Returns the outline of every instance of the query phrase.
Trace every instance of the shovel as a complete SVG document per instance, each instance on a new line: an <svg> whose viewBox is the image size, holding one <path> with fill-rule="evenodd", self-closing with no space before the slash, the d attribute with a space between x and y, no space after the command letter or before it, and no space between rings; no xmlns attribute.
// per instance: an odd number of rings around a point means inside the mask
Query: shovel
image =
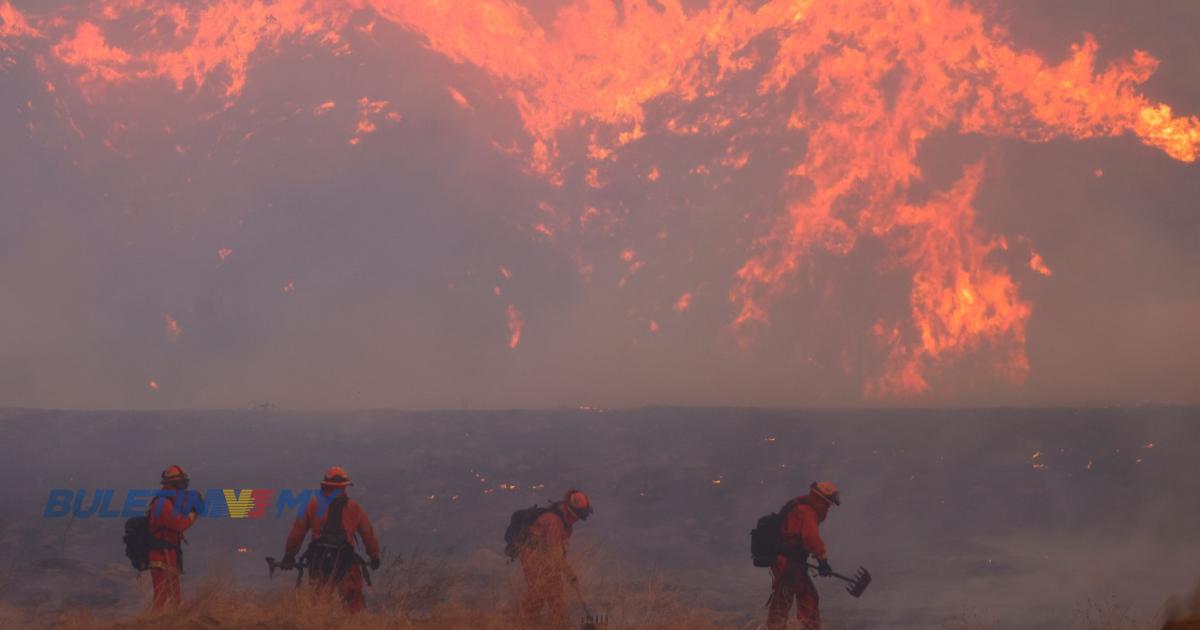
<svg viewBox="0 0 1200 630"><path fill-rule="evenodd" d="M860 567L853 578L836 573L832 573L831 577L837 578L848 583L846 590L850 595L856 598L861 597L873 579L871 575L865 568ZM817 565L807 564L808 567L815 570L820 570Z"/></svg>

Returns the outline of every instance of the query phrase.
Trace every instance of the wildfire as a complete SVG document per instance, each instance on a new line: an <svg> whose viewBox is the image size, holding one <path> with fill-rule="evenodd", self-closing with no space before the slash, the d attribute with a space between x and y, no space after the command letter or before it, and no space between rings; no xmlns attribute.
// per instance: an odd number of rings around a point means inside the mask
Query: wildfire
<svg viewBox="0 0 1200 630"><path fill-rule="evenodd" d="M252 61L278 54L285 44L304 43L338 56L382 21L418 35L429 51L485 73L499 92L493 98L473 92L474 104L449 84L446 92L460 108L479 111L496 103L515 109L526 136L504 146L522 154L532 172L557 185L577 171L593 188L608 180L603 171L623 162L622 151L650 135L705 135L719 143L714 156L704 156L688 172L708 180L758 163L746 140L756 134L803 133L804 152L796 152L777 188L787 209L763 225L745 249L727 296L736 311L730 327L742 337L771 322L774 305L799 286L817 251L848 256L865 240L882 241L890 259L880 267L912 275L904 314L877 314L874 329L883 365L862 386L868 396L906 396L930 390L930 377L972 352L993 352L997 374L1019 382L1027 375L1026 327L1032 311L1007 268L991 256L1003 240L982 228L972 201L987 175L985 163L966 165L958 182L930 195L914 194L914 185L925 180L917 159L926 137L949 132L1039 142L1129 135L1179 161L1194 162L1200 149L1200 121L1139 93L1159 62L1145 51L1097 68L1099 44L1087 36L1058 65L1015 47L1006 31L962 0L708 0L707 4L677 0L565 0L547 28L516 0L249 0L97 2L27 19L6 0L0 0L0 50L31 49L41 73L65 71L87 95L140 81L163 81L184 93L210 93L230 105L243 94ZM358 144L383 121L400 122L386 101L362 97L350 145ZM538 222L530 229L552 243L569 237L563 223ZM508 305L509 347L518 345L524 318ZM133 38L116 36L118 19L137 23ZM1052 272L1035 251L1028 268L1046 277ZM643 263L628 249L621 253L632 276ZM582 132L587 148L575 149L560 137ZM639 171L649 183L659 179L659 166ZM337 105L330 99L311 111L319 117ZM578 219L580 231L597 218L586 213ZM733 81L756 86L750 91L728 89ZM667 115L646 117L652 102ZM691 303L680 298L677 313Z"/></svg>

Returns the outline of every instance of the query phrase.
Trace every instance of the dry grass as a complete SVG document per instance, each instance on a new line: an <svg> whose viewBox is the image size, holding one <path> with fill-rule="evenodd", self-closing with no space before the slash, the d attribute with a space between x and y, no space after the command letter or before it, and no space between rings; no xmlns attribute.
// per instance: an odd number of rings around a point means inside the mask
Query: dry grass
<svg viewBox="0 0 1200 630"><path fill-rule="evenodd" d="M97 619L87 611L68 612L52 620L29 620L19 617L21 611L0 606L0 627L40 627L58 630L130 630L139 629L227 630L256 629L317 630L359 629L370 630L526 630L515 608L521 589L514 571L471 573L450 566L437 556L419 552L385 559L384 569L375 573L374 586L366 591L370 610L350 618L336 599L281 585L277 591L263 592L236 588L228 577L215 577L185 586L185 600L178 610L161 614L144 613L116 619ZM613 577L602 578L589 570L583 575L594 612L607 614L612 630L744 630L719 613L687 604L681 593L659 580L629 581ZM6 614L17 615L7 624ZM575 600L568 589L568 603ZM490 587L478 588L481 581Z"/></svg>
<svg viewBox="0 0 1200 630"><path fill-rule="evenodd" d="M199 589L176 611L157 615L148 613L116 620L97 620L82 612L66 615L49 625L57 630L124 630L145 629L220 630L247 629L316 630L360 629L369 630L521 630L525 628L509 604L490 610L481 610L461 604L446 603L429 606L426 614L416 617L397 610L385 609L362 613L352 617L345 615L339 602L304 591L294 591L266 594L246 592L210 584ZM612 625L629 630L723 630L734 628L713 622L714 616L701 610L668 604L651 591L629 600L622 608L629 622ZM20 621L14 617L15 626L4 623L4 627L20 627Z"/></svg>

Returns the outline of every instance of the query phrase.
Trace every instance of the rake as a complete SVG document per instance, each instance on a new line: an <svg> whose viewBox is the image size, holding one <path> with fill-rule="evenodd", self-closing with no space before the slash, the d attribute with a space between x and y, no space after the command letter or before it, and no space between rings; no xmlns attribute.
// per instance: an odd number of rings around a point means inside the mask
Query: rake
<svg viewBox="0 0 1200 630"><path fill-rule="evenodd" d="M607 616L593 616L583 598L582 593L577 582L573 582L573 586L584 610L585 615L581 621L581 630L598 630L609 627Z"/></svg>
<svg viewBox="0 0 1200 630"><path fill-rule="evenodd" d="M835 577L848 583L846 590L850 595L856 598L861 597L871 582L873 578L867 569L860 567L853 578L837 573L832 573L830 577ZM820 570L817 565L807 564L808 567L815 570Z"/></svg>

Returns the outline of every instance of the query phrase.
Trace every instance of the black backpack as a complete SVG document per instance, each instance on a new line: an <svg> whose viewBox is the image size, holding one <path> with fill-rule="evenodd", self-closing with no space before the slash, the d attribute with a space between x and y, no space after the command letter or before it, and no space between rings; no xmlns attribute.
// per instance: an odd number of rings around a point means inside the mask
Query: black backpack
<svg viewBox="0 0 1200 630"><path fill-rule="evenodd" d="M342 522L342 512L349 498L344 494L332 501L328 507L328 518L323 526L319 537L311 542L304 554L304 564L309 572L310 579L323 583L338 583L359 558L343 529Z"/></svg>
<svg viewBox="0 0 1200 630"><path fill-rule="evenodd" d="M125 523L123 541L125 545L125 554L130 561L133 568L140 572L149 569L149 554L151 539L149 524L149 519L146 515L127 519Z"/></svg>
<svg viewBox="0 0 1200 630"><path fill-rule="evenodd" d="M554 509L559 504L553 503L547 507L536 505L516 511L511 515L509 524L504 535L506 556L511 560L517 559L522 548L528 545L530 528L539 517L548 512L553 512L561 518L561 513Z"/></svg>
<svg viewBox="0 0 1200 630"><path fill-rule="evenodd" d="M168 543L159 540L151 536L149 514L153 507L153 499L147 511L147 515L129 518L125 523L123 540L125 547L125 554L133 567L140 572L149 569L149 550L154 549L175 549L178 553L178 567L182 572L183 560L181 546Z"/></svg>
<svg viewBox="0 0 1200 630"><path fill-rule="evenodd" d="M786 517L797 501L790 501L778 512L770 513L759 518L755 527L750 533L751 539L751 551L754 567L771 567L777 558L783 551L782 528Z"/></svg>

